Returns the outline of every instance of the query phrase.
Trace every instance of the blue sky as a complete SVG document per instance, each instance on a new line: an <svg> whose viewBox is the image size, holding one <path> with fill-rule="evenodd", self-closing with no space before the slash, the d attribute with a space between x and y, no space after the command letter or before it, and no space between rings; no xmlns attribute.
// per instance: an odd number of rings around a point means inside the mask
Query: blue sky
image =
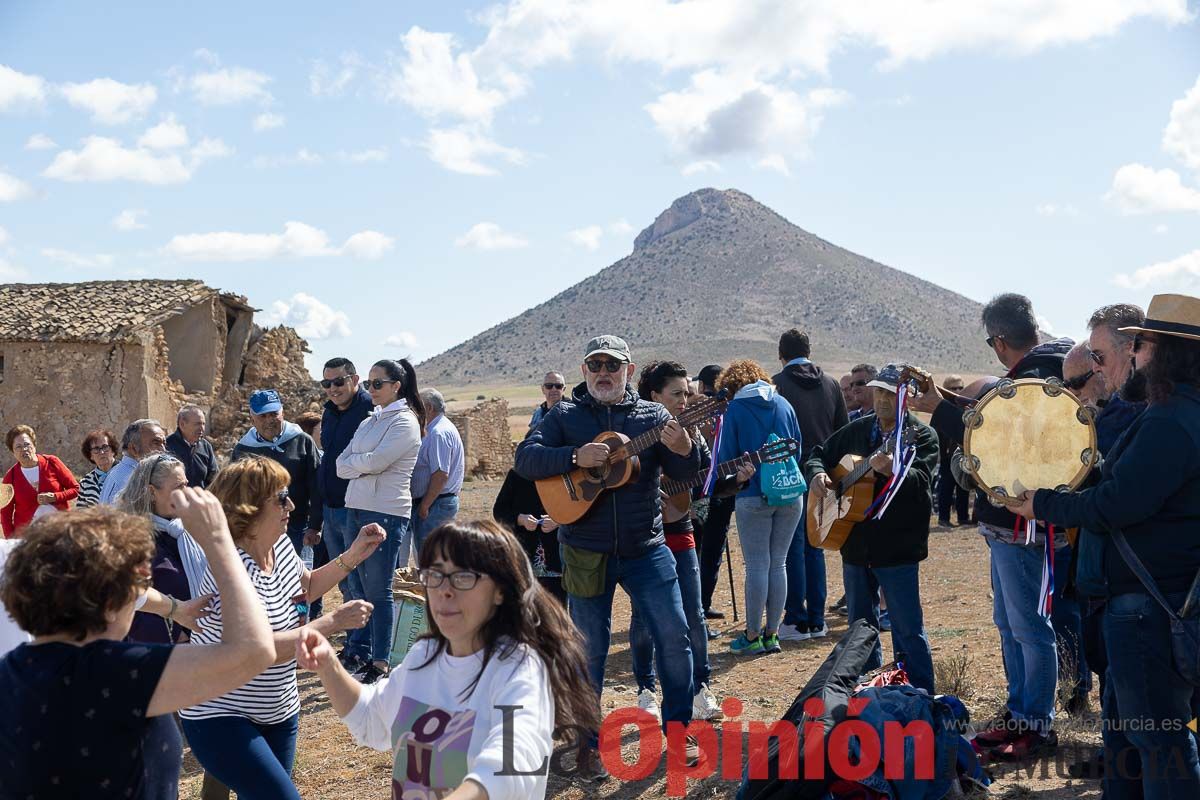
<svg viewBox="0 0 1200 800"><path fill-rule="evenodd" d="M710 0L518 0L506 4L346 3L337 7L290 3L0 3L0 280L39 282L141 277L194 277L246 296L271 319L295 325L311 341L314 363L343 353L361 362L402 355L424 359L544 300L629 253L636 233L677 197L704 186L740 189L826 240L981 300L1003 290L1027 293L1052 331L1079 336L1091 309L1120 299L1146 304L1155 291L1200 292L1200 9L1184 0L978 0L962 2L714 2Z"/></svg>

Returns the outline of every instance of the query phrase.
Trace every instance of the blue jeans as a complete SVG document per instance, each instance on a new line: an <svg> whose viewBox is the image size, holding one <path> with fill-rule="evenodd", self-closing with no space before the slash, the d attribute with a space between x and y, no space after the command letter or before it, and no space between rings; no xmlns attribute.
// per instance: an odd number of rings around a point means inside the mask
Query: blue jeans
<svg viewBox="0 0 1200 800"><path fill-rule="evenodd" d="M912 685L934 694L934 672L930 647L923 625L923 615L919 592L919 563L886 567L862 567L843 563L843 577L850 624L862 618L878 629L879 601L880 588L886 597L891 625L893 658L902 662ZM864 669L869 672L883 664L881 646L878 641Z"/></svg>
<svg viewBox="0 0 1200 800"><path fill-rule="evenodd" d="M329 560L333 561L347 551L357 536L358 528L353 527L352 522L353 509L343 508L331 508L326 506L323 511L323 540L328 552ZM366 627L348 631L345 648L348 653L366 659L370 653L370 628ZM351 570L338 585L344 602L365 598L365 593L358 570Z"/></svg>
<svg viewBox="0 0 1200 800"><path fill-rule="evenodd" d="M801 517L794 533L787 557L787 592L784 609L783 623L799 626L823 627L825 623L824 613L827 596L826 573L824 550L809 544L806 531L806 498L801 501Z"/></svg>
<svg viewBox="0 0 1200 800"><path fill-rule="evenodd" d="M1196 714L1198 692L1181 678L1173 667L1169 623L1166 613L1147 593L1128 593L1109 598L1103 612L1103 630L1109 662L1103 704L1103 735L1106 763L1103 791L1105 800L1182 800L1200 797L1200 766L1195 739L1185 726ZM1166 594L1167 601L1177 610L1182 604L1186 593Z"/></svg>
<svg viewBox="0 0 1200 800"><path fill-rule="evenodd" d="M414 498L413 504L412 517L413 544L416 557L419 561L420 551L422 546L429 533L442 525L453 521L459 510L459 496L454 496L435 499L430 506L429 514L425 519L421 519L418 509L418 499Z"/></svg>
<svg viewBox="0 0 1200 800"><path fill-rule="evenodd" d="M294 761L299 713L273 725L261 725L241 716L223 716L197 720L183 719L182 726L192 752L205 770L235 792L240 800L301 800L290 778Z"/></svg>
<svg viewBox="0 0 1200 800"><path fill-rule="evenodd" d="M803 517L802 503L798 501L786 506L770 506L760 497L737 497L735 507L736 523L745 566L746 631L752 639L764 631L777 632L781 619L788 590L787 557L798 524Z"/></svg>
<svg viewBox="0 0 1200 800"><path fill-rule="evenodd" d="M377 512L353 509L351 515L351 528L357 530L370 523L377 523L387 532L387 536L372 555L356 568L365 593L363 598L374 605L370 620L363 630L368 631L369 657L374 661L388 662L394 618L394 607L392 591L393 578L401 545L406 541L410 521L406 518Z"/></svg>
<svg viewBox="0 0 1200 800"><path fill-rule="evenodd" d="M683 551L672 552L684 611L687 621L693 667L693 691L698 691L701 685L708 683L710 676L707 627L701 602L699 563L696 550L691 548ZM653 638L635 608L630 617L629 638L633 671L639 690L647 689L655 691L655 677L653 659L655 653Z"/></svg>
<svg viewBox="0 0 1200 800"><path fill-rule="evenodd" d="M1054 715L1057 674L1056 638L1051 621L1043 616L1038 609L1044 551L1041 547L1002 543L988 539L991 556L991 579L994 598L993 618L1000 635L1002 656L1007 680L1007 707L1016 722L1025 724L1037 733L1044 733L1051 728ZM892 597L888 594L889 608Z"/></svg>
<svg viewBox="0 0 1200 800"><path fill-rule="evenodd" d="M1055 582L1051 622L1056 635L1060 670L1073 669L1074 675L1060 674L1060 680L1075 685L1073 694L1086 696L1092 689L1091 673L1083 645L1083 631L1080 604L1073 592L1068 596L1064 596L1072 555L1072 547L1059 548L1055 553L1054 570Z"/></svg>
<svg viewBox="0 0 1200 800"><path fill-rule="evenodd" d="M620 584L629 596L633 607L649 629L657 655L658 671L663 687L662 716L664 731L667 721L690 722L693 698L692 676L693 670L687 620L682 602L675 560L664 543L637 558L608 557L604 592L594 597L569 596L569 609L573 622L583 635L588 659L588 674L597 695L601 693L611 634L612 602L616 586Z"/></svg>

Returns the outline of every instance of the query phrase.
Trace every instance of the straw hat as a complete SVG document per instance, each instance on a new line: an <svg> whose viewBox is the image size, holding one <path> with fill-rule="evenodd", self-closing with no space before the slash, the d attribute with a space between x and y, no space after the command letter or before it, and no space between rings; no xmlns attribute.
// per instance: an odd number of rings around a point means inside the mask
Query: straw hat
<svg viewBox="0 0 1200 800"><path fill-rule="evenodd" d="M1200 341L1200 299L1186 295L1170 294L1159 294L1152 298L1144 323L1140 326L1119 327L1119 332L1163 334Z"/></svg>
<svg viewBox="0 0 1200 800"><path fill-rule="evenodd" d="M0 484L0 508L6 507L12 500L14 496L14 490L12 485L8 484Z"/></svg>

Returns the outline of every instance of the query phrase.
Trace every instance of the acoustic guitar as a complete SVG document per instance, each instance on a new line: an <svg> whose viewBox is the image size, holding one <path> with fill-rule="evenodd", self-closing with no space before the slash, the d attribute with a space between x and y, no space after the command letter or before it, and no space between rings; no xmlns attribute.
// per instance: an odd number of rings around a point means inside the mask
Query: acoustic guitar
<svg viewBox="0 0 1200 800"><path fill-rule="evenodd" d="M757 467L765 463L773 463L799 456L799 441L789 438L766 444L756 452L743 455L716 465L718 479L724 479L735 475L743 464L750 464ZM667 496L665 502L679 512L687 512L691 502L691 490L704 484L708 475L708 471L701 471L693 479L680 481L668 479L661 480L661 492Z"/></svg>
<svg viewBox="0 0 1200 800"><path fill-rule="evenodd" d="M665 423L631 439L620 432L608 431L599 434L592 442L608 445L609 453L605 463L593 468L578 467L565 474L535 480L536 489L549 517L560 524L571 524L582 518L605 491L618 488L636 480L640 472L639 454L660 441ZM684 409L677 419L681 427L690 428L720 415L728 403L723 392L714 397L703 397Z"/></svg>
<svg viewBox="0 0 1200 800"><path fill-rule="evenodd" d="M889 436L871 456L845 455L829 475L835 486L818 501L810 486L807 502L806 532L811 546L838 551L848 538L854 526L866 518L866 513L875 499L875 475L869 460L876 455L891 455L894 446L895 438ZM911 444L915 437L911 429L906 428L902 435L904 444Z"/></svg>

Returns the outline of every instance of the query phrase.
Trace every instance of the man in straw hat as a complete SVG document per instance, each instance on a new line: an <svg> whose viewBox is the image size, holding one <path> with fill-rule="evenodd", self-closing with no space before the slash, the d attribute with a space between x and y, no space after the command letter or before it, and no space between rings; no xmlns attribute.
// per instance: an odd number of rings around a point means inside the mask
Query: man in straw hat
<svg viewBox="0 0 1200 800"><path fill-rule="evenodd" d="M1200 299L1183 295L1155 295L1142 325L1122 327L1118 332L1135 334L1132 346L1134 369L1145 376L1150 404L1109 451L1096 487L1070 494L1041 489L1024 493L1018 513L1064 527L1080 527L1077 583L1087 595L1107 598L1102 625L1109 662L1104 701L1105 797L1200 798L1200 762L1191 730L1200 698L1194 683L1184 678L1174 666L1186 643L1172 643L1171 615L1197 602L1188 598L1200 565ZM1139 561L1152 589L1133 570Z"/></svg>

